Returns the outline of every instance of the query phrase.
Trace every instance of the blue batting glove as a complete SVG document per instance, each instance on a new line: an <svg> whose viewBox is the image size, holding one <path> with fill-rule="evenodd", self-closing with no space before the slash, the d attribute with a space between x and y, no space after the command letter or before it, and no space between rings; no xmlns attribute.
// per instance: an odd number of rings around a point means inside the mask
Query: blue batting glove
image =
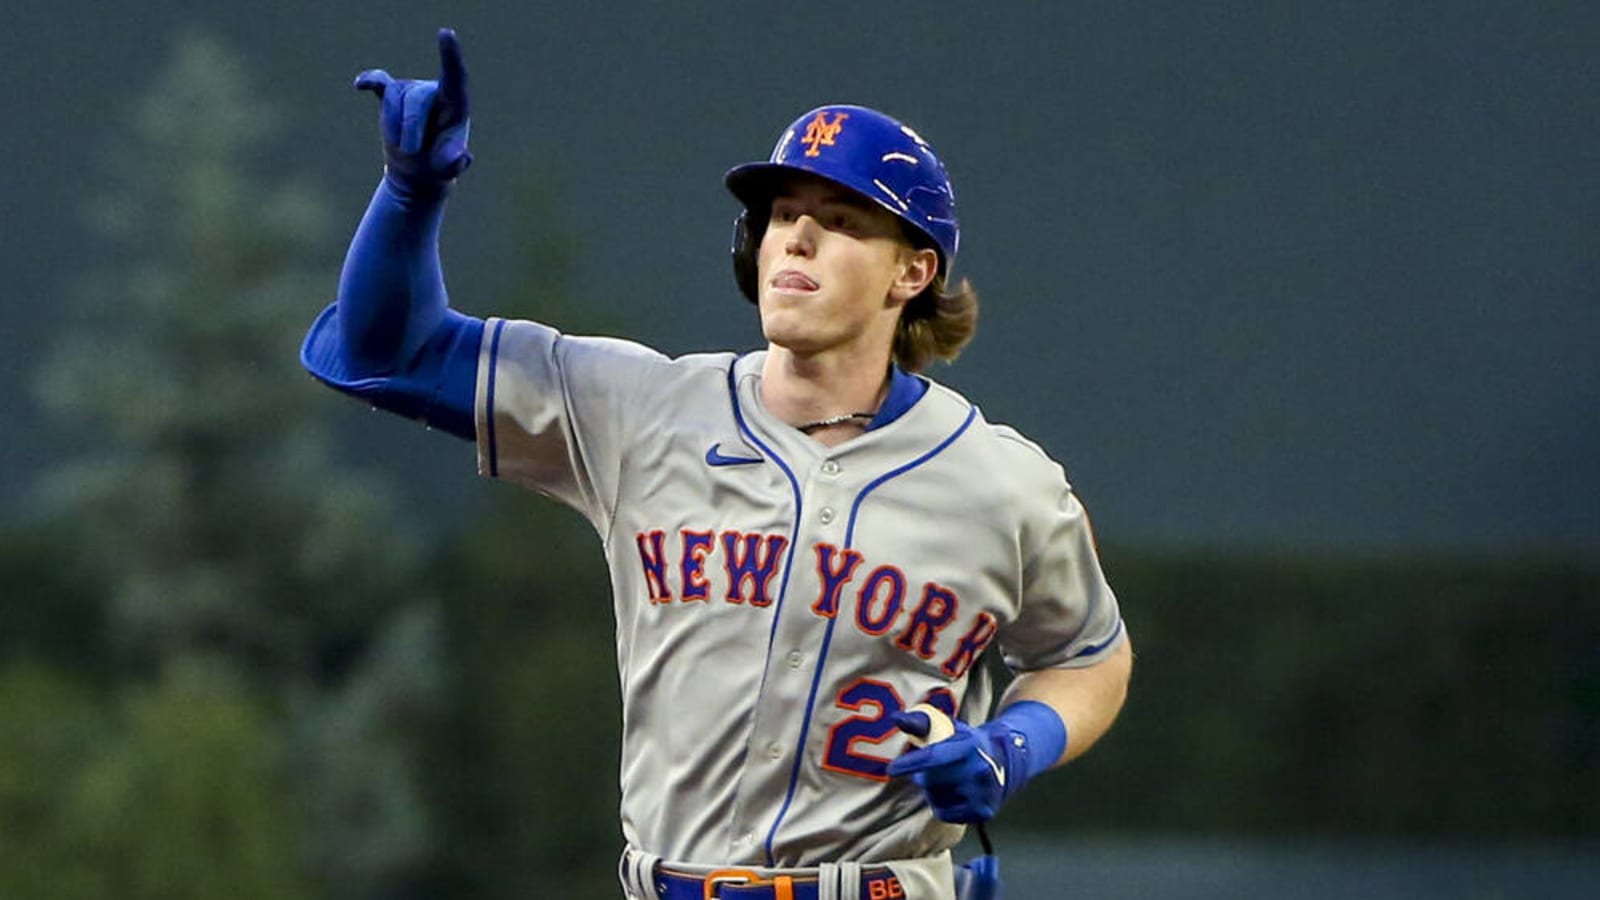
<svg viewBox="0 0 1600 900"><path fill-rule="evenodd" d="M438 32L441 72L438 81L396 79L380 68L362 72L354 82L355 89L374 92L381 100L380 127L384 139L387 175L401 187L412 188L440 185L457 177L473 162L467 147L470 122L466 71L456 33L447 27Z"/></svg>
<svg viewBox="0 0 1600 900"><path fill-rule="evenodd" d="M954 823L981 823L994 817L1004 801L1018 792L1026 782L1055 763L1066 745L1065 729L1055 712L1039 702L1025 701L1010 707L993 721L975 727L958 720L952 722L955 733L947 739L909 751L890 762L887 771L891 777L909 776L921 788L937 819ZM925 712L903 712L895 714L894 723L906 734L920 738L926 737L931 725Z"/></svg>

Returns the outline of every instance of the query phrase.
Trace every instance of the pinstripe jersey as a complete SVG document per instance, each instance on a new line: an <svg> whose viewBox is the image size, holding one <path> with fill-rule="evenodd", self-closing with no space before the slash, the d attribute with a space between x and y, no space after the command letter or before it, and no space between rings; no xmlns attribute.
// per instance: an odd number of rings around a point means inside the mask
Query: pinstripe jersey
<svg viewBox="0 0 1600 900"><path fill-rule="evenodd" d="M480 473L533 487L581 511L602 539L612 584L622 705L621 812L624 837L635 848L683 862L787 867L932 855L956 844L963 828L936 821L914 783L885 777L885 765L906 745L889 718L915 702L933 702L971 721L985 720L993 694L977 660L993 648L1014 671L1098 663L1123 637L1118 605L1099 567L1086 517L1058 464L1010 428L988 423L968 400L936 382L900 417L830 449L769 414L758 397L764 352L667 357L637 344L610 338L571 337L534 322L489 319L481 350L475 406Z"/></svg>

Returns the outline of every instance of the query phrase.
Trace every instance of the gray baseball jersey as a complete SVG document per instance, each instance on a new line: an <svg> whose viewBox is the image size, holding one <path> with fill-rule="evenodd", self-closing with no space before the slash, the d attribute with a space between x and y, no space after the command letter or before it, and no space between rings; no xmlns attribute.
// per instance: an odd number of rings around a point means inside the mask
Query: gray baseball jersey
<svg viewBox="0 0 1600 900"><path fill-rule="evenodd" d="M674 359L625 340L567 336L537 323L490 319L481 350L476 405L480 472L533 487L577 508L603 540L612 583L622 703L621 814L624 837L632 846L673 861L791 867L843 860L872 861L933 855L957 843L963 828L936 821L914 783L885 777L886 763L906 747L890 716L916 702L931 702L970 720L985 720L992 695L977 659L995 645L1013 670L1092 665L1123 638L1118 606L1098 564L1086 516L1057 464L1010 428L986 422L969 401L937 383L896 420L829 449L766 411L758 390L764 353L692 355Z"/></svg>

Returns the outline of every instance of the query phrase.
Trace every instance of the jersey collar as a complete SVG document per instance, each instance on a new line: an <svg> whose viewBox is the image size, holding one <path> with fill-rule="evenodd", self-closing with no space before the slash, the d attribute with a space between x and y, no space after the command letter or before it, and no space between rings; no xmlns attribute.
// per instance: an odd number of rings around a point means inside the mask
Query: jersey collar
<svg viewBox="0 0 1600 900"><path fill-rule="evenodd" d="M926 380L906 372L896 364L892 363L889 389L883 402L867 427L869 431L888 425L896 420L915 405L924 395L929 388Z"/></svg>

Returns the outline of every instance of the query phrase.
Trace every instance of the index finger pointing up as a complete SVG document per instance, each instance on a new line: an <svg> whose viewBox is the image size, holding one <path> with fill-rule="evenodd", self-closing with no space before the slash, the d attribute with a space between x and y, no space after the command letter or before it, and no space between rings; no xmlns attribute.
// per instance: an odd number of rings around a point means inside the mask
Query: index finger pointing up
<svg viewBox="0 0 1600 900"><path fill-rule="evenodd" d="M441 64L441 74L439 82L439 92L448 102L461 103L465 101L467 76L459 42L454 30L449 28L441 28L438 34L438 39Z"/></svg>

